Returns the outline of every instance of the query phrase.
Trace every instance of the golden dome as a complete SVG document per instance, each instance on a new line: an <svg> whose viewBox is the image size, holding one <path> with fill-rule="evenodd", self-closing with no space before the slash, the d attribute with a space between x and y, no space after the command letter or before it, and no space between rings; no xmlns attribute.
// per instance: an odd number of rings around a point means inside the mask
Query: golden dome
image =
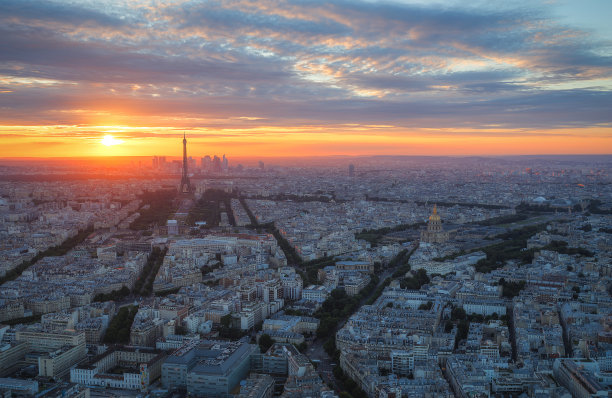
<svg viewBox="0 0 612 398"><path fill-rule="evenodd" d="M430 221L440 221L440 217L437 213L437 204L434 204L433 212L431 216L429 218Z"/></svg>

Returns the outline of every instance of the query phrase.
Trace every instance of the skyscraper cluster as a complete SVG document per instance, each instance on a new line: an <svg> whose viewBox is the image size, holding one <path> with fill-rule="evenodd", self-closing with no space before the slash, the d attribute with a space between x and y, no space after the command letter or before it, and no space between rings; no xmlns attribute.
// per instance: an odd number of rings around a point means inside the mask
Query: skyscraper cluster
<svg viewBox="0 0 612 398"><path fill-rule="evenodd" d="M220 158L216 155L212 158L208 155L202 158L201 159L201 170L207 172L226 172L229 168L229 163L228 159L224 154L222 158Z"/></svg>
<svg viewBox="0 0 612 398"><path fill-rule="evenodd" d="M208 155L201 157L199 162L192 156L187 157L188 169L190 173L204 172L223 173L229 171L229 160L225 154L220 158L216 155L212 157ZM165 156L154 156L152 160L152 165L153 169L158 171L175 173L183 170L183 161L175 160L168 162Z"/></svg>

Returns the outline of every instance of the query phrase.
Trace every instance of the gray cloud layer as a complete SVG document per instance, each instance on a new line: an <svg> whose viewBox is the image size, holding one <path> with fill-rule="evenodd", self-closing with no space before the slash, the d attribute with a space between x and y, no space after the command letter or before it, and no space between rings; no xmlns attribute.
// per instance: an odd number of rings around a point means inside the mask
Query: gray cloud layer
<svg viewBox="0 0 612 398"><path fill-rule="evenodd" d="M545 8L510 10L448 8L354 1L234 1L214 2L186 1L179 5L152 7L120 5L95 8L96 3L78 5L57 1L3 0L0 7L0 92L0 118L16 124L21 118L43 123L82 122L82 111L108 111L192 118L214 117L232 119L242 116L256 116L278 124L385 123L409 127L447 127L496 125L511 128L540 128L570 126L588 126L612 123L612 95L611 91L612 63L608 44L577 30L551 21Z"/></svg>

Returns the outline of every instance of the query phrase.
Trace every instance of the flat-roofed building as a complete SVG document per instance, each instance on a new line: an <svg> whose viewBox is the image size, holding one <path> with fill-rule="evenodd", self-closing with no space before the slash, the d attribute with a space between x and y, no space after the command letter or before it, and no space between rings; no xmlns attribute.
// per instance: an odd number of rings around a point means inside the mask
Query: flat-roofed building
<svg viewBox="0 0 612 398"><path fill-rule="evenodd" d="M51 352L66 346L85 346L86 341L84 332L71 330L55 331L50 331L38 328L29 328L27 329L16 331L15 338L17 342L26 342L31 350L35 350L41 352Z"/></svg>
<svg viewBox="0 0 612 398"><path fill-rule="evenodd" d="M569 390L573 397L579 398L608 397L608 390L595 379L594 373L598 371L599 367L597 362L589 359L575 359L563 358L561 359L556 359L553 366L553 373L557 381Z"/></svg>
<svg viewBox="0 0 612 398"><path fill-rule="evenodd" d="M42 377L59 378L68 374L70 367L84 360L86 353L85 347L81 344L76 346L66 346L54 351L39 356L38 361L38 375Z"/></svg>
<svg viewBox="0 0 612 398"><path fill-rule="evenodd" d="M270 376L266 374L251 374L241 385L240 392L236 398L272 398L274 391L274 379Z"/></svg>
<svg viewBox="0 0 612 398"><path fill-rule="evenodd" d="M327 290L325 286L319 285L311 285L302 290L302 296L303 300L312 301L322 302L326 300L329 295L329 291Z"/></svg>
<svg viewBox="0 0 612 398"><path fill-rule="evenodd" d="M249 343L244 339L239 341L231 342L209 340L189 343L169 356L162 366L162 384L169 389L185 388L189 394L206 397L227 397L230 393L249 372L251 356L258 351L258 347Z"/></svg>
<svg viewBox="0 0 612 398"><path fill-rule="evenodd" d="M90 318L83 321L76 325L76 330L83 331L85 334L87 344L98 344L100 343L108 325L108 321L105 322L103 318L99 317L100 318Z"/></svg>
<svg viewBox="0 0 612 398"><path fill-rule="evenodd" d="M28 344L25 342L16 342L9 344L5 344L0 347L0 376L8 375L18 369L20 365L23 361L25 356L28 351Z"/></svg>
<svg viewBox="0 0 612 398"><path fill-rule="evenodd" d="M359 294L360 291L367 286L370 280L369 276L358 276L351 276L343 278L343 287L347 295L352 296Z"/></svg>
<svg viewBox="0 0 612 398"><path fill-rule="evenodd" d="M0 303L0 322L18 318L24 317L24 304L20 301L7 301L3 300Z"/></svg>
<svg viewBox="0 0 612 398"><path fill-rule="evenodd" d="M122 348L114 348L92 359L89 364L75 367L70 370L70 378L71 382L89 386L96 386L145 391L149 385L160 377L162 364L167 355L160 350L141 348L124 347ZM119 374L110 371L119 366L124 370Z"/></svg>
<svg viewBox="0 0 612 398"><path fill-rule="evenodd" d="M70 297L59 294L53 294L55 295L43 296L36 296L31 298L26 301L26 308L32 311L34 315L40 314L44 314L52 312L59 312L70 309Z"/></svg>
<svg viewBox="0 0 612 398"><path fill-rule="evenodd" d="M314 374L314 367L307 357L299 352L293 344L281 343L276 342L264 353L255 353L251 358L251 372L270 374L274 379L278 393L289 377L293 376L299 378L306 377L310 374Z"/></svg>
<svg viewBox="0 0 612 398"><path fill-rule="evenodd" d="M373 273L374 271L374 265L368 262L356 261L339 261L335 264L337 271L355 271Z"/></svg>
<svg viewBox="0 0 612 398"><path fill-rule="evenodd" d="M54 377L62 377L69 371L70 367L83 361L86 357L87 352L86 345L85 333L81 331L67 330L51 330L44 328L36 327L32 327L27 329L17 331L15 337L16 341L27 343L27 356L37 359L39 371L39 376Z"/></svg>
<svg viewBox="0 0 612 398"><path fill-rule="evenodd" d="M149 347L153 347L157 339L163 335L163 327L166 321L158 318L150 319L151 318L137 319L133 324L130 331L130 344L136 346Z"/></svg>
<svg viewBox="0 0 612 398"><path fill-rule="evenodd" d="M503 300L499 299L496 300L492 299L484 300L486 299L471 299L463 301L463 308L468 315L473 313L478 314L485 316L489 316L495 313L499 316L506 314L506 304Z"/></svg>
<svg viewBox="0 0 612 398"><path fill-rule="evenodd" d="M39 385L37 381L31 380L26 380L11 378L0 378L0 391L9 391L12 393L8 396L32 396L38 393ZM7 396L3 392L2 397Z"/></svg>

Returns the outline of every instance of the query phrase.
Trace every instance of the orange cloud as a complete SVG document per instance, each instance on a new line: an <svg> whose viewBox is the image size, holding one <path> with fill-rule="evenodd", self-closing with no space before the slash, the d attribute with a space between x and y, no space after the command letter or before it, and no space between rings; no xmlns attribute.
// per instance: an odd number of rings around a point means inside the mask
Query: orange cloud
<svg viewBox="0 0 612 398"><path fill-rule="evenodd" d="M223 153L235 157L249 157L355 155L495 155L530 154L607 154L612 146L612 128L608 127L584 129L573 129L530 131L515 131L488 129L421 129L409 130L392 126L338 125L333 126L278 127L274 126L245 129L191 129L187 132L189 155L196 157L208 154ZM18 128L0 127L0 157L148 156L157 155L181 156L181 133L174 128L158 128L115 126L30 126ZM105 134L111 134L123 143L113 146L102 145L100 141Z"/></svg>

